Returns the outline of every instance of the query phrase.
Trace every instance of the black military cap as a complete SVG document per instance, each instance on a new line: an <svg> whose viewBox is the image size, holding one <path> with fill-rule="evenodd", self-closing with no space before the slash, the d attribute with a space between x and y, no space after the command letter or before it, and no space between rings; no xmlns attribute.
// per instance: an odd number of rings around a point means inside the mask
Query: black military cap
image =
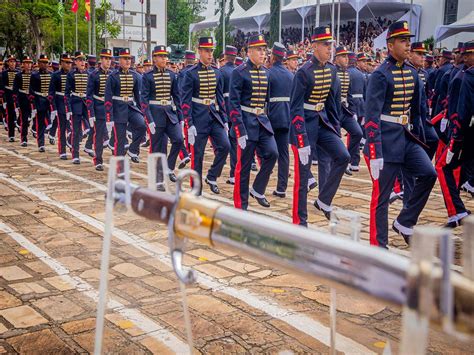
<svg viewBox="0 0 474 355"><path fill-rule="evenodd" d="M60 61L70 63L72 63L72 59L69 53L62 53L60 57Z"/></svg>
<svg viewBox="0 0 474 355"><path fill-rule="evenodd" d="M74 57L75 60L81 59L85 59L86 58L85 54L81 51L76 51Z"/></svg>
<svg viewBox="0 0 474 355"><path fill-rule="evenodd" d="M286 55L286 49L284 45L278 42L273 43L272 54L277 56L280 57L285 57Z"/></svg>
<svg viewBox="0 0 474 355"><path fill-rule="evenodd" d="M112 50L107 48L103 48L100 53L100 57L103 57L112 58Z"/></svg>
<svg viewBox="0 0 474 355"><path fill-rule="evenodd" d="M154 47L152 55L154 56L158 55L165 56L169 56L169 53L166 46L162 45L158 45Z"/></svg>
<svg viewBox="0 0 474 355"><path fill-rule="evenodd" d="M38 63L42 62L43 63L48 63L49 61L49 59L46 54L40 54L40 55L38 59Z"/></svg>
<svg viewBox="0 0 474 355"><path fill-rule="evenodd" d="M398 21L393 23L389 26L389 27L387 31L387 35L386 39L388 40L392 38L401 37L415 37L410 32L409 26L407 21Z"/></svg>

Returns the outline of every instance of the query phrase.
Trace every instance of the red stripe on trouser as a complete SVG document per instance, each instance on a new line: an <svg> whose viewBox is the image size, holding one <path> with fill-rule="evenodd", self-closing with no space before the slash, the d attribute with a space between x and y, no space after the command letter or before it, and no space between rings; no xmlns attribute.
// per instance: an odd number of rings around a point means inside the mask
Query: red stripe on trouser
<svg viewBox="0 0 474 355"><path fill-rule="evenodd" d="M446 162L447 148L436 162L435 168L437 172L440 185L449 217L457 215L456 210L453 202L451 194L449 190L445 174L443 169L446 165Z"/></svg>
<svg viewBox="0 0 474 355"><path fill-rule="evenodd" d="M402 191L400 182L397 177L395 180L394 184L393 191L398 194L399 193Z"/></svg>
<svg viewBox="0 0 474 355"><path fill-rule="evenodd" d="M299 154L298 150L296 146L292 145L292 149L294 154L294 174L293 201L293 208L292 212L293 222L295 224L300 224L300 220L298 211L299 199L300 178L299 161Z"/></svg>
<svg viewBox="0 0 474 355"><path fill-rule="evenodd" d="M461 167L456 167L458 168L454 169L453 174L455 179L456 187L459 188L460 177L461 175Z"/></svg>
<svg viewBox="0 0 474 355"><path fill-rule="evenodd" d="M61 126L59 114L58 114L57 118L58 126L57 130L58 130L57 134L58 140L58 154L61 154L62 149L61 142Z"/></svg>
<svg viewBox="0 0 474 355"><path fill-rule="evenodd" d="M256 151L255 153L255 157L256 156L259 167L261 167L262 163L261 164L261 159L258 155Z"/></svg>
<svg viewBox="0 0 474 355"><path fill-rule="evenodd" d="M191 169L194 170L195 168L195 158L194 149L194 145L190 145L191 153ZM190 180L191 187L193 187L193 180L191 177Z"/></svg>
<svg viewBox="0 0 474 355"><path fill-rule="evenodd" d="M379 245L377 238L377 229L376 212L379 200L380 193L379 180L374 180L370 174L373 183L372 195L371 199L370 208L370 244L377 246ZM369 172L371 175L370 166L370 161L367 156L364 156Z"/></svg>
<svg viewBox="0 0 474 355"><path fill-rule="evenodd" d="M36 131L36 135L37 145L39 146L39 119L38 115L36 115L35 120Z"/></svg>
<svg viewBox="0 0 474 355"><path fill-rule="evenodd" d="M118 144L118 138L116 130L116 127L114 123L114 127L113 125L115 139L114 140L114 156L117 156L118 152L117 154Z"/></svg>
<svg viewBox="0 0 474 355"><path fill-rule="evenodd" d="M241 148L239 144L237 144L237 162L235 168L234 177L235 179L233 195L234 199L234 207L242 209L241 192L241 185L240 187L241 181L241 172L242 164L241 160L242 154Z"/></svg>
<svg viewBox="0 0 474 355"><path fill-rule="evenodd" d="M97 129L97 125L96 125L94 130L93 139L93 145L94 147L95 155L93 159L94 165L97 165L97 148L96 139Z"/></svg>
<svg viewBox="0 0 474 355"><path fill-rule="evenodd" d="M72 114L71 116L70 124L71 128L71 150L73 158L74 158L74 119Z"/></svg>
<svg viewBox="0 0 474 355"><path fill-rule="evenodd" d="M149 139L149 153L153 153L152 148L152 135L150 131L148 124L147 127L147 131ZM156 131L155 132L156 134Z"/></svg>
<svg viewBox="0 0 474 355"><path fill-rule="evenodd" d="M446 145L443 141L439 140L438 143L437 149L435 155L435 161L438 161L443 153L444 148Z"/></svg>
<svg viewBox="0 0 474 355"><path fill-rule="evenodd" d="M351 134L347 133L346 145L347 149L349 149L350 143L350 135Z"/></svg>

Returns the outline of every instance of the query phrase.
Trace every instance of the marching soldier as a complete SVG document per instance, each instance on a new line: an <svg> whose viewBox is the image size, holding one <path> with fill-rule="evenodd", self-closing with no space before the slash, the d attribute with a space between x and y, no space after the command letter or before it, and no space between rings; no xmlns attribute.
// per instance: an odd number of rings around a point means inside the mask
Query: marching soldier
<svg viewBox="0 0 474 355"><path fill-rule="evenodd" d="M105 94L106 126L110 136L113 127L115 133L114 152L115 156L125 156L125 145L127 141L126 133L128 124L132 133L132 140L127 153L130 157L132 162L139 163L139 152L140 144L146 136L146 125L141 111L139 107L140 103L140 81L139 74L130 69L131 65L131 56L129 48L123 48L119 54L119 69L111 73L107 79Z"/></svg>
<svg viewBox="0 0 474 355"><path fill-rule="evenodd" d="M349 62L348 55L349 53L345 46L336 48L335 64L337 68L337 72L341 85L340 93L341 95L341 126L347 131L347 148L351 157L350 163L346 170L346 174L350 175L359 170L360 155L359 150L359 145L363 135L362 130L357 120L357 112L350 109L349 102L353 95L358 95L352 93L350 73L348 69Z"/></svg>
<svg viewBox="0 0 474 355"><path fill-rule="evenodd" d="M20 123L20 130L21 146L26 148L28 139L28 129L31 118L31 107L29 97L29 89L31 76L32 60L31 58L27 56L22 61L22 71L17 73L14 80L13 89L15 100L15 111L17 119Z"/></svg>
<svg viewBox="0 0 474 355"><path fill-rule="evenodd" d="M230 145L227 133L228 128L223 93L223 79L220 71L215 67L211 65L213 58L214 45L212 37L200 37L198 50L200 58L200 62L185 72L182 88L183 95L182 100L182 109L184 118L188 123L188 141L191 146L191 160L192 168L202 177L203 160L206 144L209 138L211 139L215 155L213 163L207 174L205 181L209 186L212 192L216 194L220 193L216 180L220 176L228 154Z"/></svg>
<svg viewBox="0 0 474 355"><path fill-rule="evenodd" d="M87 70L88 74L90 74L96 70L97 60L96 56L94 55L87 55Z"/></svg>
<svg viewBox="0 0 474 355"><path fill-rule="evenodd" d="M337 96L338 90L338 80L335 66L328 63L330 58L333 39L329 27L316 27L314 34L310 37L314 54L297 72L294 79L291 95L290 108L291 118L290 137L295 160L295 177L293 209L293 223L307 226L307 197L308 189L307 184L310 173L311 145L317 145L317 149L323 151L328 158L330 169L324 182L320 187L318 199L314 202L314 206L323 212L325 217L329 219L332 208L332 201L345 171L350 160L350 155L341 140L338 115L340 111L340 104Z"/></svg>
<svg viewBox="0 0 474 355"><path fill-rule="evenodd" d="M80 164L79 153L79 149L82 136L82 123L85 119L88 121L86 101L86 96L88 81L88 74L85 68L85 56L83 52L77 51L75 54L74 60L75 68L69 72L67 76L65 94L68 119L72 120L72 159L73 164Z"/></svg>
<svg viewBox="0 0 474 355"><path fill-rule="evenodd" d="M224 55L225 64L220 68L222 75L224 83L224 92L223 96L225 101L226 111L228 114L230 111L229 94L230 86L230 82L232 71L236 68L235 61L237 54L237 48L232 46L226 46L225 50ZM229 122L229 130L230 152L230 172L229 177L226 183L231 185L235 185L235 179L234 175L235 171L235 166L237 161L237 157L236 153L237 149L237 143L230 133L232 128L231 126L231 122Z"/></svg>
<svg viewBox="0 0 474 355"><path fill-rule="evenodd" d="M293 74L295 74L298 68L298 62L299 58L297 53L295 51L291 50L289 50L288 52L287 50L286 62L287 63L285 63L288 70Z"/></svg>
<svg viewBox="0 0 474 355"><path fill-rule="evenodd" d="M365 127L367 139L364 152L373 182L373 187L370 216L370 243L387 249L388 239L388 209L390 193L400 168L406 179L416 178L411 196L394 222L392 227L408 244L419 216L427 201L436 180L436 173L420 139L422 135L422 122L420 121L421 89L417 71L405 62L409 55L411 36L407 21L398 21L390 25L387 34L387 41L390 54L384 62L371 76L368 83L366 99L366 120Z"/></svg>
<svg viewBox="0 0 474 355"><path fill-rule="evenodd" d="M268 208L270 204L265 197L265 191L273 168L278 157L278 149L275 142L274 133L269 119L265 112L265 105L268 99L268 73L264 66L267 45L263 35L252 35L248 41L248 58L246 63L236 68L232 73L230 91L230 110L229 114L233 129L231 134L237 142L237 161L235 173L234 200L234 207L246 210L248 206L250 172L254 156L256 151L260 160L260 170L257 175L250 190L250 194L262 206Z"/></svg>
<svg viewBox="0 0 474 355"><path fill-rule="evenodd" d="M290 107L289 107L291 88L290 84L295 76L282 64L286 54L286 50L283 44L275 42L272 49L271 66L268 72L268 82L269 80L268 91L269 100L268 107L268 116L273 130L278 152L278 176L276 189L272 195L282 198L286 197L286 191L288 183L289 169L289 137L290 115Z"/></svg>
<svg viewBox="0 0 474 355"><path fill-rule="evenodd" d="M93 140L94 152L94 163L96 171L103 171L103 154L104 142L107 138L106 119L105 108L104 104L105 100L105 90L107 79L111 72L110 68L112 57L112 51L109 49L102 49L100 53L100 66L89 74L86 98L86 103L90 125L94 130Z"/></svg>
<svg viewBox="0 0 474 355"><path fill-rule="evenodd" d="M37 144L38 144L39 152L45 152L44 144L46 124L48 118L48 114L54 115L55 111L51 104L52 99L49 95L49 90L51 78L51 72L47 71L49 59L45 54L40 54L38 61L39 70L32 73L30 81L30 104L32 104L32 116L35 121Z"/></svg>
<svg viewBox="0 0 474 355"><path fill-rule="evenodd" d="M5 130L9 130L6 123L6 119L5 114L6 116L5 110L6 104L3 97L4 93L3 84L2 85L3 80L2 75L4 68L4 63L2 58L0 58L0 115L2 119L1 124L4 125Z"/></svg>
<svg viewBox="0 0 474 355"><path fill-rule="evenodd" d="M6 58L6 64L7 68L1 73L2 77L0 90L0 99L2 100L5 113L6 117L6 127L8 131L9 142L15 142L14 135L15 137L16 122L15 115L16 108L13 89L13 85L15 77L18 72L16 68L16 61L15 56L11 55Z"/></svg>
<svg viewBox="0 0 474 355"><path fill-rule="evenodd" d="M356 66L357 60L356 54L350 51L348 55L349 61L349 65L348 69L350 81L349 86L348 106L349 110L355 114L360 127L361 127L363 135L360 145L364 146L363 145L365 142L365 132L363 129L365 113L364 111L365 101L365 95L367 84L367 79L365 74ZM356 161L350 163L350 169L357 172L359 167L355 165Z"/></svg>
<svg viewBox="0 0 474 355"><path fill-rule="evenodd" d="M145 59L143 62L143 67L144 73L148 73L149 71L153 69L153 64L149 59Z"/></svg>
<svg viewBox="0 0 474 355"><path fill-rule="evenodd" d="M54 111L57 111L57 122L59 130L58 147L59 158L63 161L67 159L66 149L67 145L66 136L66 132L71 130L70 121L67 117L68 108L66 104L65 94L67 77L69 72L71 71L72 63L73 62L71 56L67 53L63 53L60 58L60 69L52 74L49 91L49 95L52 99L52 104Z"/></svg>
<svg viewBox="0 0 474 355"><path fill-rule="evenodd" d="M154 153L158 152L166 154L166 148L168 137L171 142L171 148L168 157L168 166L171 172L169 176L171 181L175 182L177 180L173 171L175 168L177 158L184 141L176 110L180 110L179 106L180 102L177 79L177 75L166 67L169 54L165 45L159 45L154 48L153 53L154 68L143 76L141 94L141 105L144 116L147 122L150 136L150 152Z"/></svg>

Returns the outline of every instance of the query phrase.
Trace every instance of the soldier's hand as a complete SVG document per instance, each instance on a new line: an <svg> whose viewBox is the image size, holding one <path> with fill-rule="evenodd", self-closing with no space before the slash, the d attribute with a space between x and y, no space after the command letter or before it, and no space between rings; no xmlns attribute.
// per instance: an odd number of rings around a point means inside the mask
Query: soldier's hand
<svg viewBox="0 0 474 355"><path fill-rule="evenodd" d="M229 123L225 123L224 126L224 127L227 133L228 131L229 133L230 128L229 127Z"/></svg>
<svg viewBox="0 0 474 355"><path fill-rule="evenodd" d="M445 132L445 131L447 127L448 119L446 118L442 118L440 124L440 130L441 132Z"/></svg>
<svg viewBox="0 0 474 355"><path fill-rule="evenodd" d="M384 162L383 158L378 158L376 159L371 159L370 162L370 172L373 179L373 180L377 180L379 178L380 174L380 172L383 168Z"/></svg>
<svg viewBox="0 0 474 355"><path fill-rule="evenodd" d="M472 116L471 119L469 126L470 127L474 126L474 116Z"/></svg>
<svg viewBox="0 0 474 355"><path fill-rule="evenodd" d="M195 137L197 136L197 131L195 127L196 126L192 126L188 128L188 140L189 144L194 145L195 141Z"/></svg>
<svg viewBox="0 0 474 355"><path fill-rule="evenodd" d="M5 102L4 101L3 105L2 105L4 110L8 109L7 108L7 103Z"/></svg>
<svg viewBox="0 0 474 355"><path fill-rule="evenodd" d="M353 117L355 121L358 121L358 117L357 114L354 114Z"/></svg>
<svg viewBox="0 0 474 355"><path fill-rule="evenodd" d="M50 117L51 123L56 119L57 115L57 111L55 110L51 112Z"/></svg>
<svg viewBox="0 0 474 355"><path fill-rule="evenodd" d="M37 113L37 111L38 110L34 109L31 111L31 116L32 118L36 117Z"/></svg>
<svg viewBox="0 0 474 355"><path fill-rule="evenodd" d="M311 147L309 146L304 146L306 147L298 148L298 151L299 159L302 165L307 165L309 162L309 158L311 154Z"/></svg>
<svg viewBox="0 0 474 355"><path fill-rule="evenodd" d="M149 130L152 135L154 135L156 132L156 127L155 122L150 122L148 125Z"/></svg>
<svg viewBox="0 0 474 355"><path fill-rule="evenodd" d="M17 119L20 117L20 109L19 108L15 108L15 112Z"/></svg>
<svg viewBox="0 0 474 355"><path fill-rule="evenodd" d="M238 144L243 151L246 147L246 143L248 139L248 137L249 136L245 135L238 138Z"/></svg>
<svg viewBox="0 0 474 355"><path fill-rule="evenodd" d="M448 148L446 156L446 163L448 166L451 162L453 157L454 157L454 153L450 150Z"/></svg>
<svg viewBox="0 0 474 355"><path fill-rule="evenodd" d="M112 129L114 126L114 122L112 121L108 121L110 122L106 122L106 128L110 137L112 130Z"/></svg>
<svg viewBox="0 0 474 355"><path fill-rule="evenodd" d="M90 117L89 120L90 127L93 128L95 124L95 117Z"/></svg>
<svg viewBox="0 0 474 355"><path fill-rule="evenodd" d="M66 119L69 120L71 119L73 114L71 113L73 112L67 112L66 115Z"/></svg>
<svg viewBox="0 0 474 355"><path fill-rule="evenodd" d="M180 122L181 128L184 133L184 131L185 124L184 120Z"/></svg>

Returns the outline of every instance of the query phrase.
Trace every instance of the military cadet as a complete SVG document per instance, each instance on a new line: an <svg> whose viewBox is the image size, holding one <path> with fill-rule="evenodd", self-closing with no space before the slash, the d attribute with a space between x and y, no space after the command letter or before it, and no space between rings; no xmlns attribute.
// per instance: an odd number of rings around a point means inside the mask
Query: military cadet
<svg viewBox="0 0 474 355"><path fill-rule="evenodd" d="M1 124L3 124L5 129L8 130L7 124L6 123L5 110L4 105L6 108L6 104L4 101L3 94L4 96L4 91L2 81L3 83L2 75L4 68L4 63L2 58L0 58L0 115L2 119Z"/></svg>
<svg viewBox="0 0 474 355"><path fill-rule="evenodd" d="M16 60L13 55L9 55L5 60L7 68L1 73L2 77L0 91L0 99L2 99L3 107L5 111L6 119L6 127L8 131L9 142L14 142L15 140L16 119L15 110L16 109L13 89L13 85L15 77L18 72L16 68Z"/></svg>
<svg viewBox="0 0 474 355"><path fill-rule="evenodd" d="M240 66L244 62L242 57L238 56L237 56L235 61L235 65L238 66Z"/></svg>
<svg viewBox="0 0 474 355"><path fill-rule="evenodd" d="M346 174L350 175L359 170L360 155L359 150L359 145L362 138L363 137L362 130L357 120L358 119L357 112L350 109L349 100L354 95L351 86L351 75L348 69L349 64L349 60L348 56L349 52L346 47L342 46L336 48L335 62L337 69L337 74L339 78L341 86L340 88L341 104L341 114L340 121L341 127L345 129L347 133L347 148L351 158L350 162L346 170Z"/></svg>
<svg viewBox="0 0 474 355"><path fill-rule="evenodd" d="M63 161L67 159L66 149L67 145L66 136L66 132L71 130L70 121L67 117L68 108L66 107L65 94L67 76L71 69L73 61L69 53L62 53L60 59L60 69L52 74L49 91L49 95L52 99L53 110L57 112L57 122L59 130L58 147L59 158ZM51 135L51 130L49 134Z"/></svg>
<svg viewBox="0 0 474 355"><path fill-rule="evenodd" d="M291 123L290 132L290 141L295 158L295 177L293 209L293 223L307 226L307 182L310 175L310 168L311 146L317 146L318 152L322 151L327 155L330 168L324 181L324 185L320 185L319 196L313 205L329 219L332 208L332 201L345 171L350 160L350 156L340 137L339 115L340 109L340 103L337 96L339 88L338 80L335 66L328 63L330 57L333 40L329 27L322 26L316 28L311 38L313 55L297 72L294 79L291 93L290 110Z"/></svg>
<svg viewBox="0 0 474 355"><path fill-rule="evenodd" d="M173 171L175 168L177 158L184 141L176 110L180 110L180 100L177 79L177 75L166 67L169 54L165 45L157 45L152 52L154 66L152 70L147 73L143 76L141 92L141 103L142 111L147 122L150 136L150 152L154 153L158 152L166 154L166 143L169 137L171 144L171 148L168 157L168 167L171 171L169 175L171 181L175 182L177 180Z"/></svg>
<svg viewBox="0 0 474 355"><path fill-rule="evenodd" d="M230 148L229 140L227 135L228 127L223 94L224 84L221 72L215 67L211 65L213 58L214 45L212 37L200 37L198 49L200 59L199 63L188 69L185 73L182 85L182 107L184 119L188 121L188 141L191 146L191 160L192 168L202 177L203 161L206 144L209 138L211 139L215 156L213 163L207 174L205 181L209 186L212 192L216 194L220 193L216 180L220 176Z"/></svg>
<svg viewBox="0 0 474 355"><path fill-rule="evenodd" d="M229 116L232 123L232 135L237 141L237 161L235 175L234 198L234 207L246 210L248 206L250 172L253 158L257 151L260 162L260 169L250 189L250 194L261 206L269 208L270 204L265 197L265 191L273 168L278 157L278 150L269 118L265 113L265 105L268 100L268 70L263 66L265 59L267 44L263 35L251 35L248 41L248 59L246 63L238 67L232 72L230 88L230 111Z"/></svg>
<svg viewBox="0 0 474 355"><path fill-rule="evenodd" d="M96 70L97 60L97 59L95 55L87 55L87 65L88 63L87 70L88 74L90 74Z"/></svg>
<svg viewBox="0 0 474 355"><path fill-rule="evenodd" d="M110 136L113 127L115 133L114 152L114 156L125 156L125 150L127 125L129 125L132 135L132 140L127 153L130 157L132 162L139 163L139 152L140 144L145 137L147 128L140 107L140 80L139 76L135 71L131 70L131 56L129 48L122 48L119 54L119 62L120 68L109 75L107 79L105 94L106 125Z"/></svg>
<svg viewBox="0 0 474 355"><path fill-rule="evenodd" d="M55 141L57 132L58 124L58 117L56 114L56 118L50 123L50 128L47 127L49 143L53 146L56 142ZM59 70L60 64L56 61L51 61L51 69L53 73Z"/></svg>
<svg viewBox="0 0 474 355"><path fill-rule="evenodd" d="M105 90L107 79L111 72L112 50L103 48L100 53L100 66L92 72L89 75L86 97L86 103L88 116L90 125L94 130L93 140L94 152L94 163L96 171L103 171L103 154L104 140L107 140L106 118L105 111Z"/></svg>
<svg viewBox="0 0 474 355"><path fill-rule="evenodd" d="M60 63L57 61L53 61L52 60L51 65L53 72L59 70L60 66Z"/></svg>
<svg viewBox="0 0 474 355"><path fill-rule="evenodd" d="M143 62L143 67L144 73L146 73L153 69L153 64L149 59L145 59Z"/></svg>
<svg viewBox="0 0 474 355"><path fill-rule="evenodd" d="M387 32L389 55L382 65L372 74L369 80L366 97L366 120L365 127L367 138L364 152L373 182L373 187L370 211L370 243L387 249L388 239L388 209L390 193L400 169L407 179L416 178L413 189L409 199L394 222L392 227L408 244L419 216L427 201L436 180L436 173L420 140L423 130L420 116L421 100L421 88L417 70L404 61L409 57L411 36L407 21L397 21L390 25Z"/></svg>
<svg viewBox="0 0 474 355"><path fill-rule="evenodd" d="M28 129L31 118L31 106L29 98L29 89L31 76L32 60L28 55L22 61L22 70L16 74L13 85L13 89L15 100L15 111L17 119L20 123L20 139L22 147L26 147L28 139Z"/></svg>
<svg viewBox="0 0 474 355"><path fill-rule="evenodd" d="M72 142L72 160L73 164L80 164L79 153L79 149L82 136L82 122L88 120L86 101L86 96L88 81L88 73L85 69L85 61L86 57L82 51L75 52L74 60L75 68L70 71L67 76L65 92L65 98L67 109L67 116L71 121L72 134L71 138Z"/></svg>
<svg viewBox="0 0 474 355"><path fill-rule="evenodd" d="M283 61L286 55L286 49L283 44L276 42L273 46L270 62L271 66L268 72L268 91L269 101L267 109L268 115L274 134L274 138L276 142L278 151L278 176L276 189L272 195L282 198L286 197L286 191L288 183L289 169L289 141L290 109L289 105L290 99L291 85L294 75L284 66Z"/></svg>
<svg viewBox="0 0 474 355"><path fill-rule="evenodd" d="M436 69L433 64L434 62L434 57L431 55L427 54L425 55L424 66L424 70L425 70L427 74L426 81L428 81L428 76Z"/></svg>
<svg viewBox="0 0 474 355"><path fill-rule="evenodd" d="M230 86L230 80L232 72L236 67L235 63L235 59L237 55L237 48L232 46L226 46L224 54L224 58L225 62L220 69L223 78L224 84L224 97L227 114L230 112L229 94ZM236 156L237 148L237 144L236 140L232 137L230 133L232 128L231 126L231 122L229 122L230 159L230 172L229 177L226 182L227 184L234 185L235 183L235 179L234 175L235 171L235 167L237 160L237 154Z"/></svg>
<svg viewBox="0 0 474 355"><path fill-rule="evenodd" d="M52 99L49 95L49 90L51 78L51 72L47 71L49 59L45 54L41 54L38 59L39 70L32 73L30 81L30 102L32 105L32 116L34 120L37 141L39 152L45 152L44 142L46 125L48 118L48 114L53 116L55 111L51 104Z"/></svg>
<svg viewBox="0 0 474 355"><path fill-rule="evenodd" d="M288 49L286 58L286 62L285 64L287 68L291 73L295 74L298 68L298 62L299 58L298 54L294 51L293 50L289 50Z"/></svg>
<svg viewBox="0 0 474 355"><path fill-rule="evenodd" d="M349 85L348 106L349 110L355 114L358 122L362 130L363 134L360 145L363 146L365 142L365 132L363 128L365 114L364 110L365 102L365 95L367 84L367 78L365 74L356 66L357 61L357 57L354 52L349 52L348 57L349 61L349 65L348 69L350 81ZM357 171L358 167L354 164L350 164L351 171Z"/></svg>

